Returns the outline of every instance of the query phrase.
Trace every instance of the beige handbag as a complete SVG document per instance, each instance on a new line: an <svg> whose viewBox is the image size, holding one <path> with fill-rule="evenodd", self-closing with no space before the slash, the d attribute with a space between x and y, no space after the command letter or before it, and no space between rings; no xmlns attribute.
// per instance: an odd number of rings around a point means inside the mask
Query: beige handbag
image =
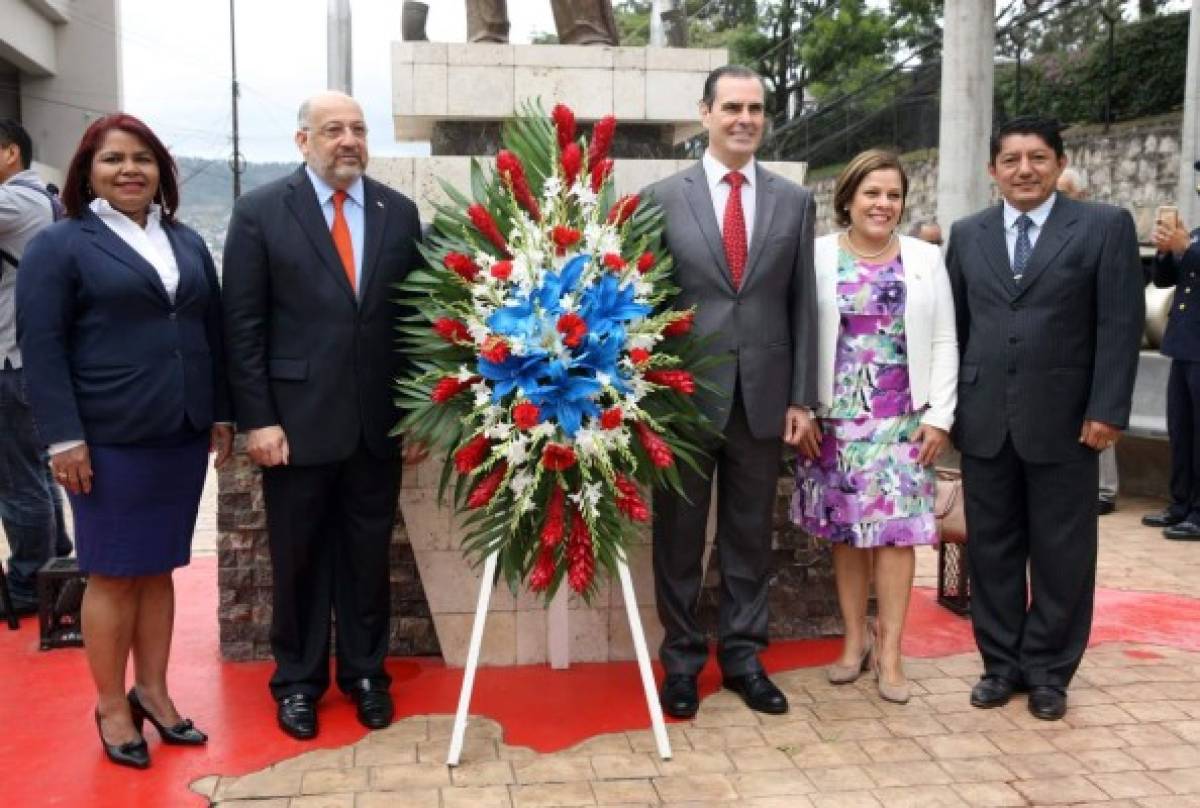
<svg viewBox="0 0 1200 808"><path fill-rule="evenodd" d="M936 471L937 477L934 513L939 529L941 542L949 543L967 543L967 530L961 472L955 469L939 468Z"/></svg>

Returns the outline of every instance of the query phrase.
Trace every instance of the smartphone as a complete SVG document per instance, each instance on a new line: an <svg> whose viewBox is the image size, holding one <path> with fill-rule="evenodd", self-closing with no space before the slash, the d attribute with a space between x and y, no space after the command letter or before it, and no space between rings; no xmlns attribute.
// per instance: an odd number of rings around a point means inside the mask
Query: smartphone
<svg viewBox="0 0 1200 808"><path fill-rule="evenodd" d="M1161 205L1156 209L1155 222L1177 226L1179 222L1179 210L1177 206L1171 205Z"/></svg>

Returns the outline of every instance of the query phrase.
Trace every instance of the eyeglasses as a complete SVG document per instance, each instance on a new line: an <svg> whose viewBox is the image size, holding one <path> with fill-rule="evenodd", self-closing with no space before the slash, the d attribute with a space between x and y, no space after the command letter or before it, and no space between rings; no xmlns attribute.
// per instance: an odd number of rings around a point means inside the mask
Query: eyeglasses
<svg viewBox="0 0 1200 808"><path fill-rule="evenodd" d="M336 140L341 138L348 131L356 140L365 140L368 134L368 130L365 124L359 123L350 124L334 123L330 123L315 130L323 137L330 140ZM303 127L303 131L312 131L311 127Z"/></svg>

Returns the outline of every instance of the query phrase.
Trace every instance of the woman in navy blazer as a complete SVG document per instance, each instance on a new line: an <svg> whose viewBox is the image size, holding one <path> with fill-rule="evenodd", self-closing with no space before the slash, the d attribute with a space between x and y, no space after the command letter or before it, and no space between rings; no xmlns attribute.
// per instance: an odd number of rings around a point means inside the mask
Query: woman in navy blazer
<svg viewBox="0 0 1200 808"><path fill-rule="evenodd" d="M106 755L116 763L143 769L150 763L141 723L149 719L166 743L198 745L207 737L177 713L168 693L166 679L174 612L173 568L186 564L211 447L218 466L228 459L232 447L231 407L224 374L219 283L211 257L201 237L175 220L179 192L174 162L159 139L138 119L119 113L98 120L87 129L71 162L62 196L69 217L42 232L25 251L16 294L17 328L30 404L41 437L50 449L52 470L71 498L80 568L90 576L81 611L87 657L99 695L95 719ZM135 686L125 694L125 673L132 651Z"/></svg>

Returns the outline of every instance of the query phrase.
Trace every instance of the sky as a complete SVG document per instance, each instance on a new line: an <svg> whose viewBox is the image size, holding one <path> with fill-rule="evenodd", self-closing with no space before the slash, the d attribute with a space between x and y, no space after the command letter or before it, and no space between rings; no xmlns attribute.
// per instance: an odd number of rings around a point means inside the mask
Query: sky
<svg viewBox="0 0 1200 808"><path fill-rule="evenodd" d="M231 153L229 0L120 0L124 107L146 121L177 155L227 159ZM237 71L240 89L239 122L242 155L251 162L298 160L293 140L297 107L305 97L326 87L327 0L236 0ZM390 43L401 39L402 0L351 0L352 18L354 95L362 102L368 121L371 153L378 156L427 153L427 147L395 143L392 135ZM525 44L536 31L554 31L549 0L510 0L511 41ZM465 16L463 0L429 0L428 36L434 41L465 41Z"/></svg>

